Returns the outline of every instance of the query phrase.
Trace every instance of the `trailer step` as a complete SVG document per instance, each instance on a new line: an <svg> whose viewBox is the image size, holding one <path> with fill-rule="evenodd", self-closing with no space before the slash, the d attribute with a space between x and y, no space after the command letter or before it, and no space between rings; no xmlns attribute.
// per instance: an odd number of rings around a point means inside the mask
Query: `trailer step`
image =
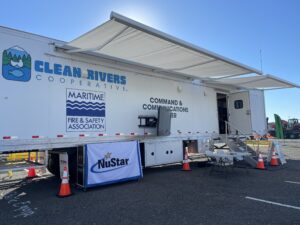
<svg viewBox="0 0 300 225"><path fill-rule="evenodd" d="M244 161L252 167L252 168L256 168L257 162L252 156L245 156L244 159Z"/></svg>

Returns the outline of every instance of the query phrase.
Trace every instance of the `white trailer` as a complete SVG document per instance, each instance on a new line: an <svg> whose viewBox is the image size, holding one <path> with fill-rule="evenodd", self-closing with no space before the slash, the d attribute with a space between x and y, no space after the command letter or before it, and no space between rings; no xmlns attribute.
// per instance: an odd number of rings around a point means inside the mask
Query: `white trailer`
<svg viewBox="0 0 300 225"><path fill-rule="evenodd" d="M0 152L31 150L67 151L87 143L110 142L125 140L139 140L141 144L142 158L144 167L181 161L183 156L183 147L192 143L198 153L204 153L207 147L207 140L226 132L225 121L229 121L231 133L241 133L250 135L254 132L262 134L266 133L265 107L263 89L298 87L291 83L269 75L261 75L260 71L175 38L113 12L110 20L69 43L25 32L3 27L0 28L0 50L1 54L0 99L1 110L0 123ZM159 105L171 109L171 134L167 136L157 136L157 128L149 126L141 126L139 117L157 117Z"/></svg>

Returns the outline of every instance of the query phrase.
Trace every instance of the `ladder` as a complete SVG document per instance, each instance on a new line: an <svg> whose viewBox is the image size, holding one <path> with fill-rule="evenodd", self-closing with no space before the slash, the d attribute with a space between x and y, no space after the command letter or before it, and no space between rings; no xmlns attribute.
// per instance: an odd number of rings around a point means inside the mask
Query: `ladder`
<svg viewBox="0 0 300 225"><path fill-rule="evenodd" d="M226 133L225 140L224 140L231 152L238 153L236 154L243 153L248 153L248 155L244 155L242 158L243 161L255 169L257 162L253 157L256 157L257 155L256 151L245 143L244 141L247 139L247 135L242 134L239 130L240 136L239 134L235 135L228 135L228 127L233 125L228 122L229 121L225 121L226 129Z"/></svg>

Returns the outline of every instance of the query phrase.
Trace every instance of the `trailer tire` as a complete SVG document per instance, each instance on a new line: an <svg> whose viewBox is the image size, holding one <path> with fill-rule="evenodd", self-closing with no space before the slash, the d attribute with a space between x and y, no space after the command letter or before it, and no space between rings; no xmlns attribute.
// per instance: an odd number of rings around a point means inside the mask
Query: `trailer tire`
<svg viewBox="0 0 300 225"><path fill-rule="evenodd" d="M57 154L49 154L48 160L48 164L47 168L49 171L51 173L57 177L60 177L59 164L59 155Z"/></svg>
<svg viewBox="0 0 300 225"><path fill-rule="evenodd" d="M68 163L69 169L69 176L70 182L75 183L77 182L77 148L71 148L67 151L68 155L68 161L69 165Z"/></svg>

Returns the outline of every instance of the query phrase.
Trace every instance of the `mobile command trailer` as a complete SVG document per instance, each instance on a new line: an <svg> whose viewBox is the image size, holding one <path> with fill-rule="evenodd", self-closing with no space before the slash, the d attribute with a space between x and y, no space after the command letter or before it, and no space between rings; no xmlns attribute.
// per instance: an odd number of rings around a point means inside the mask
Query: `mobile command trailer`
<svg viewBox="0 0 300 225"><path fill-rule="evenodd" d="M161 165L181 161L183 157L183 147L187 145L199 153L206 151L208 139L226 132L225 120L231 124L230 132L248 134L255 132L262 134L266 132L265 108L263 89L295 87L295 85L270 75L262 75L257 70L183 41L115 13L112 13L109 21L70 42L65 42L3 27L0 28L1 73L0 84L0 93L1 115L0 120L1 152L36 150L55 152L76 152L78 147L90 143L115 142L126 140L139 140L143 166ZM171 110L171 129L169 136L158 136L156 123L159 106L164 106ZM51 167L58 166L54 154L49 154Z"/></svg>

